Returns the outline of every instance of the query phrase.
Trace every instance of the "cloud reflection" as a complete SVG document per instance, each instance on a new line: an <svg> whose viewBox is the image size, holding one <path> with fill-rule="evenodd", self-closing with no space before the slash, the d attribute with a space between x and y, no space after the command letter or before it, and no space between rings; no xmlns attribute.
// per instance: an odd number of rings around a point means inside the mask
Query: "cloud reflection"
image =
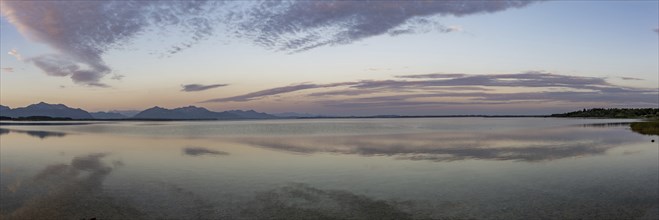
<svg viewBox="0 0 659 220"><path fill-rule="evenodd" d="M143 214L136 209L109 197L102 189L104 180L113 171L113 167L100 160L108 155L100 153L74 157L69 164L56 164L48 166L34 176L30 182L30 190L46 191L26 198L20 207L5 215L0 216L4 219L89 219L93 218L102 219L138 219L143 218Z"/></svg>
<svg viewBox="0 0 659 220"><path fill-rule="evenodd" d="M599 155L604 154L610 149L631 143L644 141L631 132L621 133L614 129L596 127L589 129L574 127L562 127L530 130L463 132L442 132L403 134L373 135L359 135L300 137L280 137L240 139L241 142L256 146L290 152L307 154L318 153L352 154L366 156L389 156L398 159L412 160L451 161L472 159L493 160L506 160L532 162L546 161L566 158Z"/></svg>
<svg viewBox="0 0 659 220"><path fill-rule="evenodd" d="M347 191L333 190L323 190L315 188L305 184L290 184L286 186L263 192L257 194L254 199L246 204L243 209L242 213L246 219L412 219L412 215L400 209L393 203L387 201L374 199L361 195L357 195Z"/></svg>

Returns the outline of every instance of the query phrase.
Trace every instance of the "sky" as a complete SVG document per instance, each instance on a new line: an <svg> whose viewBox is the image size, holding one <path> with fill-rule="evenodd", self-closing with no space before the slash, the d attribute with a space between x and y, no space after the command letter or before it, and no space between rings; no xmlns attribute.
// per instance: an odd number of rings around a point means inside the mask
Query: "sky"
<svg viewBox="0 0 659 220"><path fill-rule="evenodd" d="M268 113L293 112L332 115L359 115L544 114L598 107L659 107L659 1L287 1L74 1L0 1L0 104L16 108L39 102L58 103L91 111L140 110L156 106L171 108L193 105L219 111L234 109L252 109Z"/></svg>

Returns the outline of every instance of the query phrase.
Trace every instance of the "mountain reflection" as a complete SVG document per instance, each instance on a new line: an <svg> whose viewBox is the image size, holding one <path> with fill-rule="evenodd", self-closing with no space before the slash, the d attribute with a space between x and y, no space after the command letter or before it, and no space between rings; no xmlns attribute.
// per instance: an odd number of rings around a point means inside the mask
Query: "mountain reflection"
<svg viewBox="0 0 659 220"><path fill-rule="evenodd" d="M67 133L61 132L43 131L27 130L29 131L22 130L8 129L0 128L0 135L3 135L11 133L17 133L26 134L30 136L38 138L43 139L50 137L63 137L67 135Z"/></svg>
<svg viewBox="0 0 659 220"><path fill-rule="evenodd" d="M631 122L612 122L608 123L595 123L583 124L580 126L585 127L626 127L633 123Z"/></svg>
<svg viewBox="0 0 659 220"><path fill-rule="evenodd" d="M353 154L367 156L390 156L398 159L440 161L450 161L471 159L524 161L531 162L604 154L607 150L627 144L643 141L630 132L621 132L610 129L586 129L575 127L562 127L519 131L485 132L443 132L407 134L323 136L248 138L238 140L250 145L303 154L322 153Z"/></svg>

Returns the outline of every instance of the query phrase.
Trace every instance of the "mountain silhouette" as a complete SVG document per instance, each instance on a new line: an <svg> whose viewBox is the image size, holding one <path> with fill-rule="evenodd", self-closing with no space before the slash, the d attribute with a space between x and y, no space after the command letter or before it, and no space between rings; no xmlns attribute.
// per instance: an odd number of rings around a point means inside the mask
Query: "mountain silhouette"
<svg viewBox="0 0 659 220"><path fill-rule="evenodd" d="M12 109L8 107L4 106L0 107L0 116L16 118L20 117L41 116L60 118L83 119L93 119L93 116L88 112L84 110L77 108L71 108L65 105L61 104L50 104L43 102L38 103L30 105L29 106Z"/></svg>
<svg viewBox="0 0 659 220"><path fill-rule="evenodd" d="M278 117L287 118L305 118L320 117L324 117L321 115L305 113L289 112L284 112L282 113L278 113L272 114Z"/></svg>
<svg viewBox="0 0 659 220"><path fill-rule="evenodd" d="M242 110L235 110L220 112L214 112L202 107L190 106L172 109L168 109L156 106L145 110L139 113L132 118L137 119L176 119L183 120L224 119L264 119L277 118L277 117L269 114L257 112L253 110L244 111Z"/></svg>
<svg viewBox="0 0 659 220"><path fill-rule="evenodd" d="M90 113L84 110L77 108L72 108L62 104L50 104L43 102L27 106L13 109L6 106L0 105L0 116L13 118L39 117L65 118L78 119L150 119L173 120L224 120L247 119L266 119L279 118L276 116L265 113L257 112L253 110L235 110L219 112L214 112L202 107L191 106L169 109L156 106L142 111L136 114L132 117L122 114L117 111L102 112L96 112Z"/></svg>
<svg viewBox="0 0 659 220"><path fill-rule="evenodd" d="M128 118L128 116L115 112L105 112L102 111L98 112L94 112L90 113L93 117L95 119L121 119Z"/></svg>

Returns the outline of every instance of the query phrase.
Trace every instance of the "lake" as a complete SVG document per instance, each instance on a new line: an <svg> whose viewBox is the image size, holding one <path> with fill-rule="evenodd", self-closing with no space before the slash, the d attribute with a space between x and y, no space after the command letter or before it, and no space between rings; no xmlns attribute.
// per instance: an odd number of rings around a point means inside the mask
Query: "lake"
<svg viewBox="0 0 659 220"><path fill-rule="evenodd" d="M634 120L562 119L554 118L415 118L411 119L333 119L165 122L95 122L24 125L2 125L0 131L0 219L348 219L659 219L659 145L650 141L659 137L632 133L627 123Z"/></svg>

